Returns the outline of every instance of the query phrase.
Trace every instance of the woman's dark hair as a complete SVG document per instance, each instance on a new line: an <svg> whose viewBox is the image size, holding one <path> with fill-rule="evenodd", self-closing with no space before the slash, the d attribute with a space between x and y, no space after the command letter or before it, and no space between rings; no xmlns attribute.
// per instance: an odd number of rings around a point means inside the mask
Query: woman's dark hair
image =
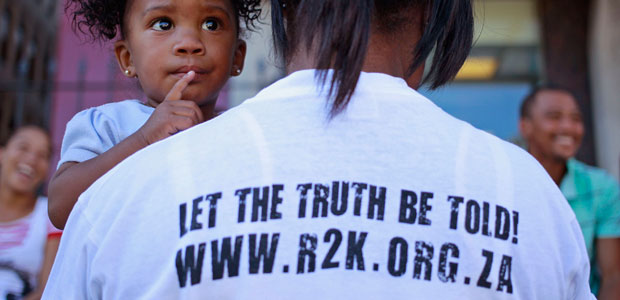
<svg viewBox="0 0 620 300"><path fill-rule="evenodd" d="M72 20L72 25L75 31L79 31L90 36L94 40L111 40L118 36L121 39L125 37L127 32L124 23L125 11L132 0L68 0L65 7L65 11L71 12ZM235 10L238 28L242 19L246 28L253 29L261 13L260 4L261 0L230 0Z"/></svg>
<svg viewBox="0 0 620 300"><path fill-rule="evenodd" d="M409 20L401 14L408 12L410 8L425 9L425 26L421 37L412 53L413 62L409 67L407 76L411 75L423 64L434 48L434 54L429 71L423 81L434 89L453 79L464 62L471 48L473 36L473 16L471 0L357 0L353 1L331 0L271 0L272 22L272 32L276 51L288 61L299 47L316 50L316 59L317 79L324 83L327 77L329 69L333 70L329 93L333 100L331 112L332 117L345 109L356 87L366 55L371 28L371 21L375 20L385 28L397 29L398 24L388 24L392 20Z"/></svg>
<svg viewBox="0 0 620 300"><path fill-rule="evenodd" d="M31 129L37 130L41 132L46 136L48 143L48 150L50 155L50 157L53 152L51 135L48 129L39 125L35 124L24 124L12 131L6 140L1 143L0 142L0 147L6 147L11 140L19 133L24 130Z"/></svg>

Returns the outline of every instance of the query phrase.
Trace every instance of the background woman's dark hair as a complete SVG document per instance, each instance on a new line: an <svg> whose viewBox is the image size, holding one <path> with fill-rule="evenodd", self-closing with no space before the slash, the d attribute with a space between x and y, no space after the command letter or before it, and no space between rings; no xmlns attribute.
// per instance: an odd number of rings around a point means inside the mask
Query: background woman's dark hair
<svg viewBox="0 0 620 300"><path fill-rule="evenodd" d="M70 0L66 2L65 11L72 16L72 25L75 30L90 36L94 40L111 40L118 36L121 39L125 37L127 32L123 22L126 8L131 0ZM261 11L260 4L261 0L231 0L236 13L237 23L239 25L242 19L246 28L253 29L257 20L260 16Z"/></svg>
<svg viewBox="0 0 620 300"><path fill-rule="evenodd" d="M12 138L16 136L16 134L23 130L28 129L33 129L38 130L43 133L46 137L48 142L50 157L53 152L53 149L51 135L48 129L37 124L24 124L17 128L16 128L11 132L6 140L1 142L0 144L0 148L2 147L6 147L9 142Z"/></svg>
<svg viewBox="0 0 620 300"><path fill-rule="evenodd" d="M434 55L429 71L423 81L434 89L453 79L464 62L471 48L473 36L473 16L471 0L357 0L353 1L331 0L271 0L272 22L272 32L276 51L288 61L293 53L300 47L313 48L317 50L317 69L322 70L317 73L319 81L325 82L330 68L334 71L328 95L333 98L331 113L332 117L342 111L347 105L359 79L368 46L372 19L376 18L381 24L383 20L408 20L397 16L412 7L425 10L426 25L420 40L412 52L413 62L409 67L407 76L411 75L423 64L434 48ZM283 8L286 10L288 19L285 19ZM310 31L317 34L304 34Z"/></svg>

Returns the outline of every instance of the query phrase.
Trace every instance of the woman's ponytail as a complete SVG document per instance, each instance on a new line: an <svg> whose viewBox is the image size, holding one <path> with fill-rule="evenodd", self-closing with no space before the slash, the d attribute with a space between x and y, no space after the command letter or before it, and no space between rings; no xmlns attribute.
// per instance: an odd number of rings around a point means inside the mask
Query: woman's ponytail
<svg viewBox="0 0 620 300"><path fill-rule="evenodd" d="M455 77L465 60L469 54L472 45L473 35L473 17L471 0L432 0L427 3L426 24L423 34L414 51L414 61L408 71L409 75L413 74L426 60L433 49L435 50L431 66L423 82L429 83L431 88L434 89L446 83Z"/></svg>
<svg viewBox="0 0 620 300"><path fill-rule="evenodd" d="M329 69L333 70L328 94L333 101L331 107L331 116L336 115L346 107L356 87L366 55L369 41L371 21L374 4L374 0L357 0L353 1L331 0L297 0L292 1L272 0L272 21L274 40L277 52L283 54L286 60L301 47L316 53L316 66L318 79L321 83L325 83ZM294 22L289 22L285 30L284 26L283 8Z"/></svg>
<svg viewBox="0 0 620 300"><path fill-rule="evenodd" d="M333 70L329 91L331 102L331 117L344 110L349 102L357 84L366 56L371 30L372 17L388 22L395 15L408 13L410 8L425 9L425 25L421 38L413 51L413 62L409 67L407 77L412 75L425 61L434 48L435 52L428 74L423 81L430 84L431 88L437 88L455 77L470 51L473 37L473 17L471 0L377 0L356 0L352 1L340 0L272 0L272 30L276 53L282 55L287 63L297 51L304 50L315 55L317 79L324 84L328 77L328 70Z"/></svg>
<svg viewBox="0 0 620 300"><path fill-rule="evenodd" d="M286 5L285 0L271 0L272 37L273 37L275 53L283 57L287 60L288 52L288 41L283 11Z"/></svg>

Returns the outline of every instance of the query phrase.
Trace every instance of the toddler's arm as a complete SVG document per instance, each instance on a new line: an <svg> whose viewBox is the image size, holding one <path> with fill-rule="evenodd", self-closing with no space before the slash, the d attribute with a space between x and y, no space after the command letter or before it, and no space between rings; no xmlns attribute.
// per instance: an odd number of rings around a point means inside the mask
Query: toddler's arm
<svg viewBox="0 0 620 300"><path fill-rule="evenodd" d="M79 195L85 191L91 184L121 161L132 154L148 145L140 136L139 132L136 132L107 151L89 160L81 162L67 162L62 164L54 174L49 183L48 198L48 210L50 219L57 228L63 229L69 215Z"/></svg>
<svg viewBox="0 0 620 300"><path fill-rule="evenodd" d="M183 89L190 83L194 76L194 72L190 72L177 82L161 104L160 103L147 121L139 130L101 154L91 159L81 162L66 162L61 165L52 177L49 183L48 196L48 211L50 219L57 228L63 229L70 213L79 196L83 192L100 177L130 155L155 142L202 122L204 119L201 111L194 101L180 100Z"/></svg>

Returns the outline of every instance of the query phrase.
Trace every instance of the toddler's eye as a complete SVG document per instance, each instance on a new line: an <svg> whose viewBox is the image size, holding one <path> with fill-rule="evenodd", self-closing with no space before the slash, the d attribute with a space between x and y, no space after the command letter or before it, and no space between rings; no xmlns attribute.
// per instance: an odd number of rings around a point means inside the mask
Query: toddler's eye
<svg viewBox="0 0 620 300"><path fill-rule="evenodd" d="M153 29L159 31L166 31L172 29L173 25L172 24L169 20L164 19L160 19L160 20L155 21L152 26Z"/></svg>
<svg viewBox="0 0 620 300"><path fill-rule="evenodd" d="M217 21L213 20L207 20L203 23L202 28L202 29L210 31L214 31L218 29L219 25L218 25Z"/></svg>

